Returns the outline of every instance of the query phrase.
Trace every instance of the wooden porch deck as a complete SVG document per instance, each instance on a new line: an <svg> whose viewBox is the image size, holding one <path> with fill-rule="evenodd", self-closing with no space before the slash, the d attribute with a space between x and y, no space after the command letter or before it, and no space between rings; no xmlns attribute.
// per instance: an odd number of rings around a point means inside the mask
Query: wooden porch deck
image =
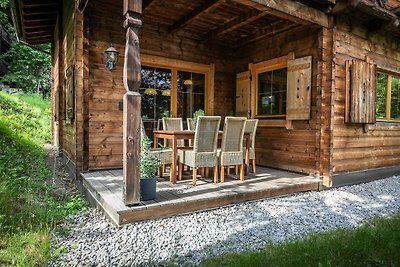
<svg viewBox="0 0 400 267"><path fill-rule="evenodd" d="M213 179L199 178L196 187L192 186L190 177L188 176L175 184L171 184L167 179L159 178L157 185L157 195L155 201L145 201L136 206L125 206L122 200L122 191L123 181L121 169L115 170L104 170L81 174L83 190L91 204L96 206L118 226L132 222L171 216L213 208L219 207L235 203L265 198L290 194L300 192L321 189L321 180L312 176L273 169L261 167L257 167L257 175L251 174L245 177L245 181L241 182L236 175L227 176L224 183L213 184Z"/></svg>

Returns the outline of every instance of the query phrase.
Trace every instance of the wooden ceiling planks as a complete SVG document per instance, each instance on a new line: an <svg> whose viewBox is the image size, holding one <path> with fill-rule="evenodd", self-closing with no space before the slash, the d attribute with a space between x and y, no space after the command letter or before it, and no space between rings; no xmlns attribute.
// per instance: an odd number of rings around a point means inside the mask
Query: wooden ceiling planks
<svg viewBox="0 0 400 267"><path fill-rule="evenodd" d="M32 44L44 43L53 41L53 36L54 28L56 23L58 10L58 1L38 0L20 0L19 3L19 9L21 20L23 23L23 30L22 34L25 41Z"/></svg>
<svg viewBox="0 0 400 267"><path fill-rule="evenodd" d="M223 0L189 1L179 0L171 1L153 0L148 8L147 7L142 17L144 29L156 29L163 34L178 34L179 38L186 37L203 42L210 41L227 46L234 47L257 40L266 35L273 35L300 25L295 22L286 20L273 15L269 12L261 11L253 6L230 0Z"/></svg>
<svg viewBox="0 0 400 267"><path fill-rule="evenodd" d="M172 34L183 28L190 23L206 13L211 11L212 9L225 2L227 0L206 0L199 6L197 8L186 14L179 20L173 25L170 28L168 32Z"/></svg>

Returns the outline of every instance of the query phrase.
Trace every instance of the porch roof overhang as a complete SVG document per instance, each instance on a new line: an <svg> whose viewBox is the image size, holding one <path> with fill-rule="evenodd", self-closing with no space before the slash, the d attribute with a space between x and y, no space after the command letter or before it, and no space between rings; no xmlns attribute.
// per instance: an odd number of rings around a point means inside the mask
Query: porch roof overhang
<svg viewBox="0 0 400 267"><path fill-rule="evenodd" d="M34 44L49 43L53 42L54 31L58 14L59 1L55 0L12 0L10 3L11 12L13 21L18 37L29 44Z"/></svg>
<svg viewBox="0 0 400 267"><path fill-rule="evenodd" d="M292 0L269 1L263 0L214 0L192 1L176 0L167 2L159 0L143 0L143 13L141 18L143 22L143 27L149 27L149 29L157 28L164 34L173 34L180 38L186 38L195 40L201 43L213 43L234 48L240 47L264 37L271 37L280 33L294 29L301 26L320 27L328 27L329 22L328 15L321 9L326 9L335 0L317 0L309 1L317 5L320 9Z"/></svg>
<svg viewBox="0 0 400 267"><path fill-rule="evenodd" d="M143 0L143 11L142 18L144 27L148 24L159 29L163 34L173 34L180 38L192 39L204 43L215 43L233 48L240 47L264 37L269 37L304 26L309 27L329 27L332 21L330 17L342 14L358 14L351 16L367 27L372 32L390 33L400 37L400 2L392 0L387 1L365 0L284 0L277 1L271 0L214 0L192 1L176 0L167 2L159 0Z"/></svg>

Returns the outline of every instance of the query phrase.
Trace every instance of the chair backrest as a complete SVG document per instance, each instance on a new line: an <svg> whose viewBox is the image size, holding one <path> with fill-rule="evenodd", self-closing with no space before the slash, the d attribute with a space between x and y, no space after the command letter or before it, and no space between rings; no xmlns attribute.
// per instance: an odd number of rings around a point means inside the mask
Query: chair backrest
<svg viewBox="0 0 400 267"><path fill-rule="evenodd" d="M183 130L183 125L182 118L168 118L164 117L163 119L162 117L163 125L163 129L166 130L176 131ZM184 140L178 140L177 142L177 146L182 147L184 146ZM167 146L170 146L170 142L171 143L168 139Z"/></svg>
<svg viewBox="0 0 400 267"><path fill-rule="evenodd" d="M197 122L193 148L194 152L216 152L217 150L218 133L221 117L219 116L199 116Z"/></svg>
<svg viewBox="0 0 400 267"><path fill-rule="evenodd" d="M163 129L166 130L183 130L183 125L182 118L168 118L164 117L163 119L162 117L163 125Z"/></svg>
<svg viewBox="0 0 400 267"><path fill-rule="evenodd" d="M158 119L157 122L157 128L155 129L159 130L163 130L163 120L162 119Z"/></svg>
<svg viewBox="0 0 400 267"><path fill-rule="evenodd" d="M242 152L243 150L243 138L246 118L244 117L225 117L225 121L224 125L222 141L221 146L221 151L224 152Z"/></svg>
<svg viewBox="0 0 400 267"><path fill-rule="evenodd" d="M245 128L244 132L246 133L250 133L250 138L251 142L250 147L253 148L255 147L255 139L258 122L258 119L247 119L245 123Z"/></svg>
<svg viewBox="0 0 400 267"><path fill-rule="evenodd" d="M191 131L194 131L196 129L193 118L187 118L187 129ZM193 146L193 140L189 140L189 146Z"/></svg>
<svg viewBox="0 0 400 267"><path fill-rule="evenodd" d="M187 118L187 126L188 130L194 131L196 127L195 126L193 118Z"/></svg>
<svg viewBox="0 0 400 267"><path fill-rule="evenodd" d="M141 139L145 138L147 136L145 130L144 124L142 118L141 121L140 129L141 137L140 135Z"/></svg>

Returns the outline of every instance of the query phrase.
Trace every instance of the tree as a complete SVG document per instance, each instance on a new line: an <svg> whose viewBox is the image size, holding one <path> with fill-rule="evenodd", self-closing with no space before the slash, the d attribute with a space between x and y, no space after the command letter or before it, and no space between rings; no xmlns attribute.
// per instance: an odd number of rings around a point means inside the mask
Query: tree
<svg viewBox="0 0 400 267"><path fill-rule="evenodd" d="M19 42L14 41L11 47L4 55L0 55L0 59L4 59L10 63L8 73L0 79L0 82L16 84L17 88L25 92L37 92L40 90L50 91L50 85L51 60L50 53L50 44L38 45L34 47L31 47ZM0 24L5 26L10 33L14 34L15 32L10 23L6 13L4 11L8 6L10 0L0 0Z"/></svg>
<svg viewBox="0 0 400 267"><path fill-rule="evenodd" d="M0 24L4 25L8 24L8 19L7 14L2 11L2 10L7 8L8 6L9 0L0 0Z"/></svg>
<svg viewBox="0 0 400 267"><path fill-rule="evenodd" d="M14 42L9 50L2 56L0 58L4 58L10 63L9 67L9 71L0 81L6 83L15 83L18 89L28 93L38 92L40 90L50 91L50 85L51 61L51 56L43 51L50 52L50 44L37 45L34 49L22 43Z"/></svg>

